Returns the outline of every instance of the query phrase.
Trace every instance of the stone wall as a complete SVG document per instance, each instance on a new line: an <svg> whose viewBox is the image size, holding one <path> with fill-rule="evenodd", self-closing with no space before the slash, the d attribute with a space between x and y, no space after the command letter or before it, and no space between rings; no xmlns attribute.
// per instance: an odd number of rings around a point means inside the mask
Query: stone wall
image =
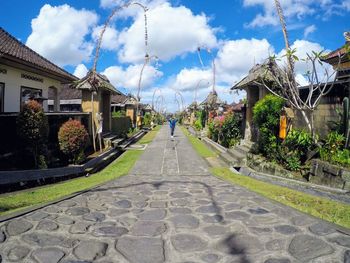
<svg viewBox="0 0 350 263"><path fill-rule="evenodd" d="M350 170L334 165L328 163L320 160L312 160L312 165L310 171L309 181L313 183L318 184L329 186L346 190L350 190Z"/></svg>
<svg viewBox="0 0 350 263"><path fill-rule="evenodd" d="M337 112L337 109L341 109L342 105L333 103L334 104L332 104L323 103L319 105L314 113L314 122L316 133L316 134L320 135L321 139L328 135L330 129L329 126L329 122L332 121L336 121L340 118ZM304 119L299 111L295 113L295 117L293 121L293 125L295 128L302 129L306 130L307 125Z"/></svg>
<svg viewBox="0 0 350 263"><path fill-rule="evenodd" d="M112 127L111 131L117 135L119 136L120 135L128 133L129 129L133 127L132 126L131 118L127 116L128 117L122 117L112 118Z"/></svg>

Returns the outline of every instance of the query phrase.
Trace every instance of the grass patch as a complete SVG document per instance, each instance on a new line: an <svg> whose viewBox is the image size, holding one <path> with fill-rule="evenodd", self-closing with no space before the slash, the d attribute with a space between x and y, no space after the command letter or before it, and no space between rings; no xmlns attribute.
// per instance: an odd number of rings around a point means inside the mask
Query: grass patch
<svg viewBox="0 0 350 263"><path fill-rule="evenodd" d="M162 126L159 125L157 126L152 130L148 132L145 136L138 141L138 144L147 144L153 141L153 140Z"/></svg>
<svg viewBox="0 0 350 263"><path fill-rule="evenodd" d="M268 198L294 208L298 210L322 219L339 225L350 229L350 205L345 204L324 198L318 197L294 190L263 182L247 176L243 176L232 172L228 167L211 167L211 173L217 177L246 188ZM215 155L203 142L191 136L187 130L183 129L184 132L187 136L198 153L205 158ZM203 152L207 152L204 157Z"/></svg>
<svg viewBox="0 0 350 263"><path fill-rule="evenodd" d="M188 130L185 127L181 126L181 129L185 134L189 140L192 145L200 156L204 158L212 157L216 157L217 155L207 147L204 143L194 136L190 134Z"/></svg>
<svg viewBox="0 0 350 263"><path fill-rule="evenodd" d="M128 150L104 169L101 171L88 177L82 177L59 183L38 188L32 190L24 191L13 194L7 194L1 197L0 198L0 216L12 213L24 209L44 204L64 197L102 184L128 174L135 163L143 152L144 151L132 150ZM157 127L156 129L146 134L139 142L143 143L143 144L151 142L160 128Z"/></svg>

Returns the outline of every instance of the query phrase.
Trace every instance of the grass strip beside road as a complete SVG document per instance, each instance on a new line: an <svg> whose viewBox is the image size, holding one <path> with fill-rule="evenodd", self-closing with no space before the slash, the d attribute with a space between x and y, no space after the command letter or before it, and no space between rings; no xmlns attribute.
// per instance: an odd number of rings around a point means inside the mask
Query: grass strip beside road
<svg viewBox="0 0 350 263"><path fill-rule="evenodd" d="M138 150L128 150L104 169L101 171L88 177L82 177L59 183L45 186L31 190L22 191L17 193L0 196L0 216L2 216L35 206L39 206L65 197L94 187L128 174L135 163L143 152ZM156 127L155 129L147 133L138 143L144 144L149 143L153 140L160 128L161 127Z"/></svg>
<svg viewBox="0 0 350 263"><path fill-rule="evenodd" d="M199 155L204 158L212 157L216 157L217 155L211 150L200 140L196 137L191 134L190 133L184 126L180 126L181 129L187 137Z"/></svg>
<svg viewBox="0 0 350 263"><path fill-rule="evenodd" d="M227 167L211 167L211 173L217 177L246 188L261 195L303 212L350 229L350 205L334 201L326 198L318 197L288 188L275 185L260 181L250 177L241 175L234 173ZM191 136L186 129L184 132L188 137L193 146L200 156L209 155L210 151L212 156L215 155L203 142Z"/></svg>

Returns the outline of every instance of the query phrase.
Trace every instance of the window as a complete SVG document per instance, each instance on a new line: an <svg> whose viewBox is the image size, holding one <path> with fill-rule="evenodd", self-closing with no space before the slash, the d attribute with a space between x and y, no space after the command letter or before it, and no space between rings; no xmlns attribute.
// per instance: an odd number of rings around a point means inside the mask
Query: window
<svg viewBox="0 0 350 263"><path fill-rule="evenodd" d="M27 87L21 87L21 109L23 104L24 105L28 100L37 98L42 96L42 90L40 89L31 88ZM39 101L40 103L43 101Z"/></svg>
<svg viewBox="0 0 350 263"><path fill-rule="evenodd" d="M0 112L4 112L4 99L5 85L4 83L0 83Z"/></svg>

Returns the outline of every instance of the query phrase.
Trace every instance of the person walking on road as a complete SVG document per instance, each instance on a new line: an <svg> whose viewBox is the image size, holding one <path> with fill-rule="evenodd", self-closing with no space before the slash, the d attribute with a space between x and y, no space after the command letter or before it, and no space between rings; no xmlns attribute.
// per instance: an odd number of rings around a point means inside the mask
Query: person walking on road
<svg viewBox="0 0 350 263"><path fill-rule="evenodd" d="M173 140L174 136L174 132L177 120L173 117L172 116L169 120L169 122L171 133L171 137Z"/></svg>

